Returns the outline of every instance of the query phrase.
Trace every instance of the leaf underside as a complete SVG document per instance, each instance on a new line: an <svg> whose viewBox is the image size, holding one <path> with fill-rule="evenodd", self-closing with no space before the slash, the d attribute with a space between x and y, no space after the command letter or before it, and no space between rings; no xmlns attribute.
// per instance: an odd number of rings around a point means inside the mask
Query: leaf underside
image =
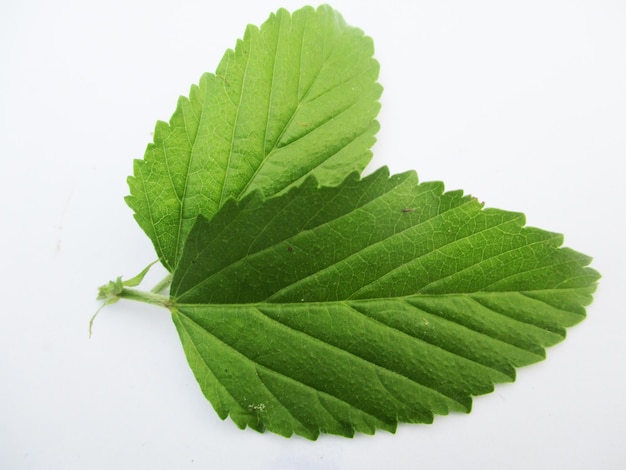
<svg viewBox="0 0 626 470"><path fill-rule="evenodd" d="M514 381L515 368L543 360L546 348L565 338L565 328L582 320L599 276L588 264L591 258L561 246L562 236L526 226L523 214L483 208L477 200L458 191L444 193L442 183L419 183L414 172L389 177L385 168L361 180L356 173L336 187L321 187L314 177L285 194L266 200L258 191L237 202L230 200L209 220L199 217L189 235L172 282L173 318L190 365L204 393L222 419L229 415L238 426L270 431L287 436L295 433L314 440L321 432L350 436L357 432L373 434L377 428L394 431L398 422L431 423L435 414L447 414L450 410L470 412L471 396L492 392L494 383Z"/></svg>
<svg viewBox="0 0 626 470"><path fill-rule="evenodd" d="M337 184L351 172L363 170L371 158L370 148L379 125L374 119L378 112L381 87L376 83L379 67L373 56L373 43L359 29L347 26L339 14L326 5L315 10L307 6L291 15L283 9L272 15L260 28L249 26L234 50L227 51L214 74L203 74L198 86L192 86L189 97L180 97L176 110L169 123L157 122L153 143L148 146L144 159L135 161L133 176L129 178L130 194L126 201L134 211L136 220L152 241L163 265L171 272L176 266L185 240L198 214L210 219L229 198L238 199L255 190L261 190L267 197L279 193L313 175L323 184Z"/></svg>

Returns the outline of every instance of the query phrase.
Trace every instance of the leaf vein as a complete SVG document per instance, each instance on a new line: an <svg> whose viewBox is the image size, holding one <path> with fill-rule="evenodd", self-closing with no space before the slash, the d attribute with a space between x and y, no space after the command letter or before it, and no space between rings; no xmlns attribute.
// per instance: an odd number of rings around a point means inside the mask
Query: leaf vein
<svg viewBox="0 0 626 470"><path fill-rule="evenodd" d="M223 344L246 360L254 364L255 368L260 368L266 371L277 375L304 387L347 405L359 412L386 423L386 417L377 416L361 408L356 405L341 398L319 389L271 368L268 366L258 363L231 345L225 342L213 334L197 323L191 318L185 315L185 318L211 337ZM210 369L209 364L205 365ZM237 400L232 400L238 404ZM180 313L184 315L183 311L178 313ZM197 349L194 343L194 348ZM204 358L202 358L205 363Z"/></svg>
<svg viewBox="0 0 626 470"><path fill-rule="evenodd" d="M336 351L340 351L358 360L373 366L374 370L382 370L402 380L406 380L420 387L423 387L444 398L458 402L453 396L450 396L443 392L430 386L420 382L399 372L388 368L376 362L371 361L353 352L343 349L305 331L298 329L272 318L263 312L258 306L254 306L255 311L259 312L263 317L267 319L272 323L280 325L283 328L292 331L324 346Z"/></svg>
<svg viewBox="0 0 626 470"><path fill-rule="evenodd" d="M230 142L230 147L226 162L226 170L220 194L219 204L218 207L221 207L224 203L227 183L231 170L231 164L233 157L233 153L236 140L235 135L237 131L241 108L241 103L246 86L246 82L251 59L254 41L253 40L254 36L253 29L251 28L247 31L250 31L250 49L246 54L246 61L242 78L240 90L238 95L239 101L236 106L236 111L234 121L232 126L232 130Z"/></svg>

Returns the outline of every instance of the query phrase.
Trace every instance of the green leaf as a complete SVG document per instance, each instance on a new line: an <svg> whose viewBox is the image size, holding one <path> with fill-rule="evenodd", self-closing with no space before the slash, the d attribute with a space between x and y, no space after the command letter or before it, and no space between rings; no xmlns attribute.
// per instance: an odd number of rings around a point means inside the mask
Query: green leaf
<svg viewBox="0 0 626 470"><path fill-rule="evenodd" d="M285 194L266 200L258 191L238 202L229 201L211 220L200 216L191 230L171 284L173 318L190 365L202 389L222 419L229 415L238 426L290 436L293 432L314 440L321 432L352 436L355 432L372 433L378 428L394 432L398 422L431 423L435 414L447 414L450 410L470 412L472 396L492 392L494 383L514 381L515 368L543 360L546 348L565 338L565 329L583 319L599 274L588 266L591 258L561 246L563 236L526 226L523 214L483 208L477 200L458 191L444 193L442 183L419 183L414 171L390 177L384 168L361 180L355 173L337 187L319 187L314 177Z"/></svg>
<svg viewBox="0 0 626 470"><path fill-rule="evenodd" d="M379 109L380 86L376 82L379 66L373 57L373 43L358 29L347 26L339 14L326 5L315 10L307 6L291 15L283 9L272 15L260 28L249 26L234 50L227 51L215 73L203 75L198 86L192 87L188 98L181 97L169 123L157 122L153 143L148 146L144 159L134 161L134 176L129 178L130 193L127 202L134 211L136 220L152 241L162 263L171 272L175 267L187 235L199 213L210 219L229 198L238 199L255 190L260 190L267 196L278 194L313 174L323 184L337 184L353 171L361 171L369 161L378 125L374 119Z"/></svg>
<svg viewBox="0 0 626 470"><path fill-rule="evenodd" d="M299 10L292 15L281 9L259 28L250 26L234 51L227 51L215 74L205 74L186 98L181 98L169 123L159 122L143 160L135 161L128 203L170 274L149 293L130 289L141 281L149 268L127 282L117 278L101 288L100 297L107 305L123 298L156 304L170 309L185 352L202 390L222 418L230 416L238 426L315 439L322 432L350 436L357 432L394 431L399 422L431 422L436 414L471 411L472 397L492 391L495 383L514 381L516 368L542 360L548 347L562 340L568 327L582 321L599 277L588 257L562 246L562 236L526 226L523 214L484 208L477 200L458 191L445 192L442 183L418 183L415 172L392 176L384 168L361 180L359 174L370 160L381 90L372 42L359 29L348 27L337 12L326 6ZM170 297L159 294L171 284Z"/></svg>

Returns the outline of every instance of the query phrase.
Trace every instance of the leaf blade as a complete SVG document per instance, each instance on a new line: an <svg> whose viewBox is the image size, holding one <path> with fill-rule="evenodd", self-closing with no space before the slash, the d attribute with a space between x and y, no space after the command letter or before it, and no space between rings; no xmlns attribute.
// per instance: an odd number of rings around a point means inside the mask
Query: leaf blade
<svg viewBox="0 0 626 470"><path fill-rule="evenodd" d="M204 74L197 86L192 86L189 98L181 97L169 123L157 123L153 143L148 146L144 159L135 161L133 176L129 178L130 195L126 201L134 211L136 220L152 241L159 257L167 269L172 271L177 263L184 241L197 215L202 214L209 219L230 198L239 198L256 189L269 196L283 191L312 174L327 184L337 183L352 171L361 171L371 158L370 150L378 125L374 118L378 112L381 87L377 84L378 64L373 58L373 42L358 29L347 26L339 14L326 5L315 10L307 7L290 14L283 9L272 15L260 28L249 26L234 51L227 51L215 74Z"/></svg>
<svg viewBox="0 0 626 470"><path fill-rule="evenodd" d="M599 275L588 266L590 258L561 246L562 236L526 226L522 214L484 208L473 198L456 191L444 193L441 183L418 183L414 172L390 177L384 168L361 180L355 174L336 187L319 187L314 178L283 195L266 200L257 193L227 205L210 221L200 218L191 232L171 289L179 323L187 321L218 339L253 373L241 377L241 382L258 384L247 396L263 396L264 413L252 413L269 430L285 435L295 433L314 439L321 431L350 436L355 432L373 432L372 426L393 431L398 422L431 422L435 414L471 410L471 396L492 392L494 384L515 380L515 368L544 360L546 349L565 338L565 328L582 321ZM233 420L241 427L253 422L245 408L251 404L243 399L232 405ZM273 419L271 409L280 405L293 419ZM307 414L301 393L316 403ZM325 412L319 411L320 396L330 403ZM219 356L207 350L205 359L219 362ZM258 383L259 366L269 383ZM193 343L203 343L200 334Z"/></svg>

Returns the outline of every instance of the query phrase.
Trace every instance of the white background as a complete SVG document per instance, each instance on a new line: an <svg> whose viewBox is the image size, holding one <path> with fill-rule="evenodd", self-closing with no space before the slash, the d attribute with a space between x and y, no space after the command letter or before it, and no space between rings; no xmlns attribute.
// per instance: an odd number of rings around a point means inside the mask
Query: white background
<svg viewBox="0 0 626 470"><path fill-rule="evenodd" d="M324 435L316 442L238 430L229 419L222 423L205 401L187 365L167 310L123 301L100 312L91 341L87 336L87 322L97 307L95 287L119 275L133 276L156 256L123 201L133 158L141 158L156 119L169 120L177 99L206 71L214 71L225 49L234 45L248 23L259 24L280 6L293 10L303 5L293 1L50 1L4 1L0 9L0 287L0 469L192 469L197 468L338 469L375 468L476 469L614 469L626 467L626 346L624 217L626 137L626 2L621 0L553 1L334 1L346 20L374 37L383 87L381 126L373 166L389 165L394 172L416 168L422 180L444 180L448 189L463 188L490 206L526 212L529 224L566 234L566 245L595 257L593 265L604 275L586 321L570 330L567 341L549 350L547 362L519 370L517 383L497 387L495 393L475 399L473 413L437 418L434 425L400 425L395 436L385 432L348 439ZM163 273L155 273L147 282L156 282Z"/></svg>

